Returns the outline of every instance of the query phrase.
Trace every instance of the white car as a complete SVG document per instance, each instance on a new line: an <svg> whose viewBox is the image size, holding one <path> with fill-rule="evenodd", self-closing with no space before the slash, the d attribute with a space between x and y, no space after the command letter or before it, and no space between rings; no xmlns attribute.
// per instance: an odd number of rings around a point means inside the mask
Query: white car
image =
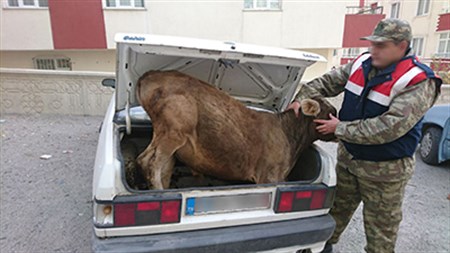
<svg viewBox="0 0 450 253"><path fill-rule="evenodd" d="M253 184L246 182L233 182L207 177L202 180L194 177L184 165L178 162L172 177L171 188L166 190L150 190L139 184L139 175L131 169L135 164L135 158L150 143L152 136L151 120L136 100L135 87L137 79L148 70L177 70L205 81L226 92L252 109L273 112L283 111L292 99L305 69L316 61L325 61L323 57L312 53L285 49L227 42L152 35L130 34L117 34L115 38L117 43L117 63L115 79L105 79L102 85L114 87L115 91L101 128L95 162L93 184L93 251L101 252L320 252L335 228L334 220L328 213L333 201L336 182L334 157L315 145L311 145L300 158L286 181L275 184Z"/></svg>

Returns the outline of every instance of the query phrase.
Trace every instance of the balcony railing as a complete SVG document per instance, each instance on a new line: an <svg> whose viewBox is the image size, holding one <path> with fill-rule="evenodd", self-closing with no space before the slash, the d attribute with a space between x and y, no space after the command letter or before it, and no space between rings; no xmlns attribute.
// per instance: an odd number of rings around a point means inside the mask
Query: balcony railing
<svg viewBox="0 0 450 253"><path fill-rule="evenodd" d="M358 6L347 6L347 9L346 14L383 14L383 7L381 6L366 6L362 7Z"/></svg>
<svg viewBox="0 0 450 253"><path fill-rule="evenodd" d="M450 60L450 53L436 53L433 55L435 57L433 58L446 59Z"/></svg>
<svg viewBox="0 0 450 253"><path fill-rule="evenodd" d="M444 13L439 15L437 24L436 31L445 31L450 30L450 13Z"/></svg>

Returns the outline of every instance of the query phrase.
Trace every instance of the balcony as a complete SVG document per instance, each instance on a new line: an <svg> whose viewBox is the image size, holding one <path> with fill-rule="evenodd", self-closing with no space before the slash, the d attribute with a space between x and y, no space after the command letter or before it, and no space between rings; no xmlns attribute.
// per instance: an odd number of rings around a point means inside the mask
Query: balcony
<svg viewBox="0 0 450 253"><path fill-rule="evenodd" d="M436 31L441 31L450 30L450 12L447 11L447 13L443 13L439 15L438 19L438 23L437 26Z"/></svg>
<svg viewBox="0 0 450 253"><path fill-rule="evenodd" d="M383 14L383 7L379 7L377 5L373 5L369 6L362 6L364 7L351 6L347 7L347 14L345 15L344 30L342 48L361 47L366 47L370 46L369 42L360 40L360 38L372 34L374 28L379 21L385 18L385 14Z"/></svg>
<svg viewBox="0 0 450 253"><path fill-rule="evenodd" d="M82 1L66 0L59 0L57 1L49 1L49 10L54 47L56 49L106 49L106 41L104 20L101 0L86 0Z"/></svg>

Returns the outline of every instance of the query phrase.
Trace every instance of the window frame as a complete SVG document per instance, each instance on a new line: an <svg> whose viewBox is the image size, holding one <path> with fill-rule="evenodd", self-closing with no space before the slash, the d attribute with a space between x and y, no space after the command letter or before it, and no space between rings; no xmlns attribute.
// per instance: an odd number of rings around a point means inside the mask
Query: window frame
<svg viewBox="0 0 450 253"><path fill-rule="evenodd" d="M446 52L446 50L449 46L450 42L450 31L445 31L438 33L439 37L437 43L436 51L435 53L435 57L440 58L450 58L450 51L448 52ZM441 42L441 41L445 41L444 48L444 52L439 52L439 46ZM447 34L447 38L443 39L441 39L441 35L443 34Z"/></svg>
<svg viewBox="0 0 450 253"><path fill-rule="evenodd" d="M400 2L393 2L391 5L390 18L399 18L400 14ZM396 13L395 17L393 14L394 6L397 6L395 10L396 10L395 15Z"/></svg>
<svg viewBox="0 0 450 253"><path fill-rule="evenodd" d="M247 1L252 1L252 7L250 8L246 8L246 0L243 1L244 5L243 10L248 11L278 11L282 10L282 0L265 0L267 4L266 5L265 7L258 7L257 4L258 0L249 0ZM272 2L278 2L278 8L271 8L270 6Z"/></svg>
<svg viewBox="0 0 450 253"><path fill-rule="evenodd" d="M443 14L448 13L450 12L450 3L448 1L444 1L444 5L441 9L441 10L439 14Z"/></svg>
<svg viewBox="0 0 450 253"><path fill-rule="evenodd" d="M416 36L418 37L413 37L411 41L411 45L410 47L414 50L414 54L418 56L424 56L425 41L425 37L421 36ZM420 53L419 55L419 50L417 50L414 48L415 44L414 42L415 38L417 40L421 40L421 44Z"/></svg>
<svg viewBox="0 0 450 253"><path fill-rule="evenodd" d="M142 6L136 6L136 0L130 0L130 5L122 5L120 4L120 0L110 0L109 1L113 1L115 2L115 6L108 6L108 1L108 0L102 0L104 8L107 9L145 9L145 0L139 0L142 2Z"/></svg>
<svg viewBox="0 0 450 253"><path fill-rule="evenodd" d="M26 5L24 4L24 0L16 0L18 4L18 6L11 6L8 0L5 0L4 3L3 7L5 8L18 9L47 9L48 7L48 0L47 1L47 5L45 6L41 6L40 4L40 0L32 0L34 4L32 5Z"/></svg>
<svg viewBox="0 0 450 253"><path fill-rule="evenodd" d="M416 16L424 16L429 14L430 13L430 9L431 1L429 0L418 0L416 12ZM423 8L422 13L419 13L421 9L421 3L423 4ZM428 8L425 8L426 7Z"/></svg>

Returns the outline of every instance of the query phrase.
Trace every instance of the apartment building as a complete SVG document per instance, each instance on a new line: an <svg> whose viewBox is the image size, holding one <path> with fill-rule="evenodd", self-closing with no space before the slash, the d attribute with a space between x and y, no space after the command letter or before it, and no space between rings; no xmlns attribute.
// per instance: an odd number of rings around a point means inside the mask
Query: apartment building
<svg viewBox="0 0 450 253"><path fill-rule="evenodd" d="M305 75L304 81L327 71L339 64L339 60L333 58L333 54L342 47L344 20L348 5L353 5L359 1L300 0L298 1L276 0L169 0L165 1L143 0L3 0L0 12L1 22L0 57L0 68L19 68L94 71L114 71L115 65L114 35L119 32L159 34L163 35L182 36L274 46L309 51L325 56L330 62L315 64Z"/></svg>

